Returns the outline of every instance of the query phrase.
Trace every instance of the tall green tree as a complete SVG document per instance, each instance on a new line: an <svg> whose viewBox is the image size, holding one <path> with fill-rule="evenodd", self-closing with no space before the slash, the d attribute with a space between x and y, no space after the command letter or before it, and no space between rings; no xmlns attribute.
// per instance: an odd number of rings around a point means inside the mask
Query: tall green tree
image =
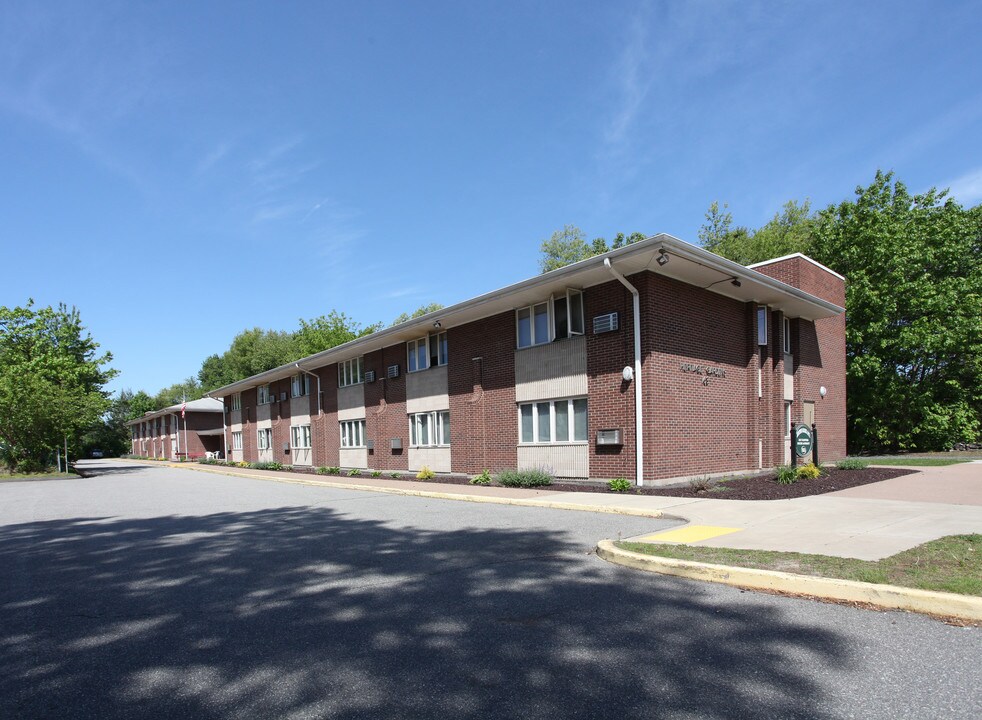
<svg viewBox="0 0 982 720"><path fill-rule="evenodd" d="M967 209L933 189L913 196L891 173L877 172L873 184L856 190L856 198L828 208L819 215L809 254L847 277L847 336L849 431L852 448L879 451L946 449L956 442L978 440L982 431L982 206Z"/></svg>
<svg viewBox="0 0 982 720"><path fill-rule="evenodd" d="M333 310L329 313L309 320L300 319L300 326L293 336L296 359L314 354L345 343L381 329L381 323L377 323L364 327L343 313Z"/></svg>
<svg viewBox="0 0 982 720"><path fill-rule="evenodd" d="M3 460L8 467L35 470L43 468L53 449L61 446L66 439L74 445L84 430L96 422L110 404L103 387L117 372L108 367L112 355L97 353L99 346L85 330L77 309L61 305L56 309L50 307L35 309L32 300L24 307L0 307L0 443Z"/></svg>
<svg viewBox="0 0 982 720"><path fill-rule="evenodd" d="M645 235L637 231L627 235L618 232L610 246L604 237L598 237L588 243L582 230L574 225L565 225L562 229L554 232L549 239L542 241L540 248L540 271L544 273L563 267L644 239Z"/></svg>
<svg viewBox="0 0 982 720"><path fill-rule="evenodd" d="M418 318L431 312L435 312L444 308L444 305L435 302L421 306L411 313L402 313L394 319L390 326L394 326L400 324L409 320Z"/></svg>
<svg viewBox="0 0 982 720"><path fill-rule="evenodd" d="M706 212L706 222L702 225L698 235L703 246L712 252L745 265L798 252L807 253L813 239L817 220L811 212L810 201L806 199L801 205L792 199L767 223L755 231L741 226L734 227L731 213L725 203L721 207L715 200Z"/></svg>

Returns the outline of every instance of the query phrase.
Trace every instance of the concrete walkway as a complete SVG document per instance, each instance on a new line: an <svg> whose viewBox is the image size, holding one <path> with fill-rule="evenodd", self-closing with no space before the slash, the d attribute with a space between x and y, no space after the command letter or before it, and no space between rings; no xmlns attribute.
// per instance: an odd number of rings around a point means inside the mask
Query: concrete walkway
<svg viewBox="0 0 982 720"><path fill-rule="evenodd" d="M652 516L674 516L688 521L686 528L634 538L655 542L684 542L698 545L822 554L870 560L880 559L940 537L955 534L982 533L982 461L943 467L914 468L915 474L820 496L774 501L745 501L534 490L432 483L364 477L342 478L183 464L178 467L242 476L461 500Z"/></svg>

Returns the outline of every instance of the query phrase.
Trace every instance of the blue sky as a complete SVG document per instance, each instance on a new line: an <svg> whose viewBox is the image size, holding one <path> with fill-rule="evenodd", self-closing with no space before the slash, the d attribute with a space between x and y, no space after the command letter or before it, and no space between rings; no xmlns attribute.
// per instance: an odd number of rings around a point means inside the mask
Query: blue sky
<svg viewBox="0 0 982 720"><path fill-rule="evenodd" d="M913 190L948 186L963 205L982 202L982 15L978 2L366 2L7 2L0 7L0 246L5 266L0 305L74 303L95 339L114 354L119 376L110 387L155 390L196 373L206 355L223 352L237 331L254 326L292 331L299 321L338 309L366 325L434 301L448 305L536 274L539 243L567 222L580 226L588 236L667 232L694 243L710 201L727 201L738 225L760 226L787 200L810 198L816 208L849 197L856 186L869 184L877 168L892 169Z"/></svg>

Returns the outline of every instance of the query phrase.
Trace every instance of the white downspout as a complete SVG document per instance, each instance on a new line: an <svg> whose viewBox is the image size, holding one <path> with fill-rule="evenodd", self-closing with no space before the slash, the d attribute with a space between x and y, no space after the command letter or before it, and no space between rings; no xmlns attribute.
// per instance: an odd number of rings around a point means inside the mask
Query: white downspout
<svg viewBox="0 0 982 720"><path fill-rule="evenodd" d="M319 375L312 373L301 367L299 363L295 363L295 367L302 372L317 379L317 384L318 415L322 415L322 402L321 379Z"/></svg>
<svg viewBox="0 0 982 720"><path fill-rule="evenodd" d="M641 359L641 336L639 292L619 271L614 268L608 258L604 258L604 266L631 292L633 299L634 360L634 377L636 433L636 485L643 486L643 459L643 405Z"/></svg>

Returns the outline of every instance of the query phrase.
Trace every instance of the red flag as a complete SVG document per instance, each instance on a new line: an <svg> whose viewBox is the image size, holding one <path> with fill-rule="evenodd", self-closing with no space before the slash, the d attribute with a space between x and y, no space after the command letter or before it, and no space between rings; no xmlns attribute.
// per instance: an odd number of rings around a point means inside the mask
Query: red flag
<svg viewBox="0 0 982 720"><path fill-rule="evenodd" d="M183 419L185 418L186 400L182 405L181 414L181 418Z"/></svg>

